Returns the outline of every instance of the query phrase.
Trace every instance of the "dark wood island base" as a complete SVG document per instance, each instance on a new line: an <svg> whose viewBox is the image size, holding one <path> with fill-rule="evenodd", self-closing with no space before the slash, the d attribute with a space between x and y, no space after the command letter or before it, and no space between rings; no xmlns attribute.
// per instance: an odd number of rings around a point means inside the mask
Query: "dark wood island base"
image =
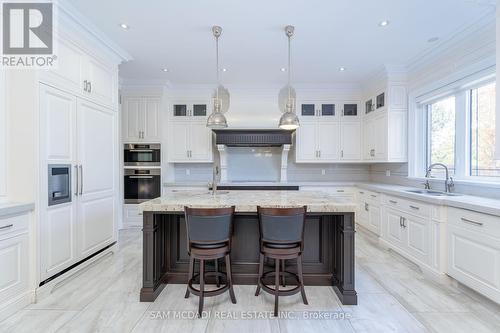
<svg viewBox="0 0 500 333"><path fill-rule="evenodd" d="M303 271L305 285L331 285L343 305L357 305L357 294L355 290L354 213L312 213L307 213L305 228L305 245L303 257ZM189 257L187 253L187 241L185 224L183 212L159 212L143 211L143 286L140 292L140 302L153 302L167 284L185 284L188 279L188 271ZM237 284L257 285L258 276L259 254L259 239L258 218L256 213L240 213L235 214L231 257L233 282ZM293 270L296 265L291 265L288 269ZM268 264L275 265L271 260Z"/></svg>

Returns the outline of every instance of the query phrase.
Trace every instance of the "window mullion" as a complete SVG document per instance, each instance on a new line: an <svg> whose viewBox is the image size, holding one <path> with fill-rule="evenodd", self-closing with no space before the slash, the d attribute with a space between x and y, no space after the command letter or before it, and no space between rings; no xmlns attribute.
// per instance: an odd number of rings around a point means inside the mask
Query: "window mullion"
<svg viewBox="0 0 500 333"><path fill-rule="evenodd" d="M455 119L456 123L455 128L456 129L455 136L455 178L462 179L468 177L469 154L470 148L468 142L469 135L467 133L467 129L470 127L467 125L468 113L468 100L467 91L461 91L455 95Z"/></svg>

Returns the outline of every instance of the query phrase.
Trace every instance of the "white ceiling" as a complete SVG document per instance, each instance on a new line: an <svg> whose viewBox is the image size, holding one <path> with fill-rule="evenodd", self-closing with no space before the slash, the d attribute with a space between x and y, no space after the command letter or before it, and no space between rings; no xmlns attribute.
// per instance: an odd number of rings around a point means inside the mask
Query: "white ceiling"
<svg viewBox="0 0 500 333"><path fill-rule="evenodd" d="M381 68L384 64L407 65L409 61L430 48L434 47L495 10L491 0L253 0L249 1L225 0L69 0L75 7L109 37L133 56L134 60L121 66L120 74L124 79L147 80L164 80L176 84L205 84L215 82L215 48L210 26L219 25L224 28L220 43L221 67L228 68L227 72L221 74L223 83L230 84L273 84L286 82L286 74L279 69L286 66L287 44L283 29L286 24L293 24L297 30L292 42L293 82L298 83L322 83L359 82ZM385 28L378 27L378 23L386 18L391 23ZM130 28L127 32L119 27L120 22L128 24ZM433 37L440 37L439 41L433 44L427 41ZM345 72L339 72L339 66L347 67ZM167 74L160 70L165 67L170 70Z"/></svg>

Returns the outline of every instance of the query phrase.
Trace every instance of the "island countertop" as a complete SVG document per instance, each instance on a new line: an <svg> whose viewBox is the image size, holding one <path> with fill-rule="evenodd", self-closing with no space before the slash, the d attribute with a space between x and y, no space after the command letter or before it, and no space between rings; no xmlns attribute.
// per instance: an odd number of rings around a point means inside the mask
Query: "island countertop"
<svg viewBox="0 0 500 333"><path fill-rule="evenodd" d="M354 212L356 208L356 204L350 200L336 197L324 192L316 191L221 191L217 194L213 195L208 191L179 191L168 193L164 196L139 204L139 211L144 212L180 212L184 210L184 206L203 208L215 208L233 206L234 204L236 212L256 212L256 206L271 207L290 207L307 206L307 211L317 213Z"/></svg>

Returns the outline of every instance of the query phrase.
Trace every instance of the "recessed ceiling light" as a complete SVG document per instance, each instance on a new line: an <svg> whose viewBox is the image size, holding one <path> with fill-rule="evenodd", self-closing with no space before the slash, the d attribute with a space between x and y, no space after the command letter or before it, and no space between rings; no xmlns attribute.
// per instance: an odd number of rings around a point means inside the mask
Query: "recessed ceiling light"
<svg viewBox="0 0 500 333"><path fill-rule="evenodd" d="M344 67L340 67L339 70L340 71L342 72L346 70L346 68Z"/></svg>
<svg viewBox="0 0 500 333"><path fill-rule="evenodd" d="M162 68L163 73L164 72L168 72L169 71L168 68Z"/></svg>
<svg viewBox="0 0 500 333"><path fill-rule="evenodd" d="M286 72L286 68L281 68L281 70L280 68L281 72Z"/></svg>
<svg viewBox="0 0 500 333"><path fill-rule="evenodd" d="M222 68L222 72L226 72L228 70L226 68Z"/></svg>
<svg viewBox="0 0 500 333"><path fill-rule="evenodd" d="M127 30L131 27L130 26L124 23L121 23L120 26L122 29Z"/></svg>
<svg viewBox="0 0 500 333"><path fill-rule="evenodd" d="M382 27L386 27L389 23L389 21L388 20L384 20L380 22L379 21L379 26Z"/></svg>
<svg viewBox="0 0 500 333"><path fill-rule="evenodd" d="M439 40L439 37L433 37L427 40L429 41L427 42L431 43L435 42Z"/></svg>

